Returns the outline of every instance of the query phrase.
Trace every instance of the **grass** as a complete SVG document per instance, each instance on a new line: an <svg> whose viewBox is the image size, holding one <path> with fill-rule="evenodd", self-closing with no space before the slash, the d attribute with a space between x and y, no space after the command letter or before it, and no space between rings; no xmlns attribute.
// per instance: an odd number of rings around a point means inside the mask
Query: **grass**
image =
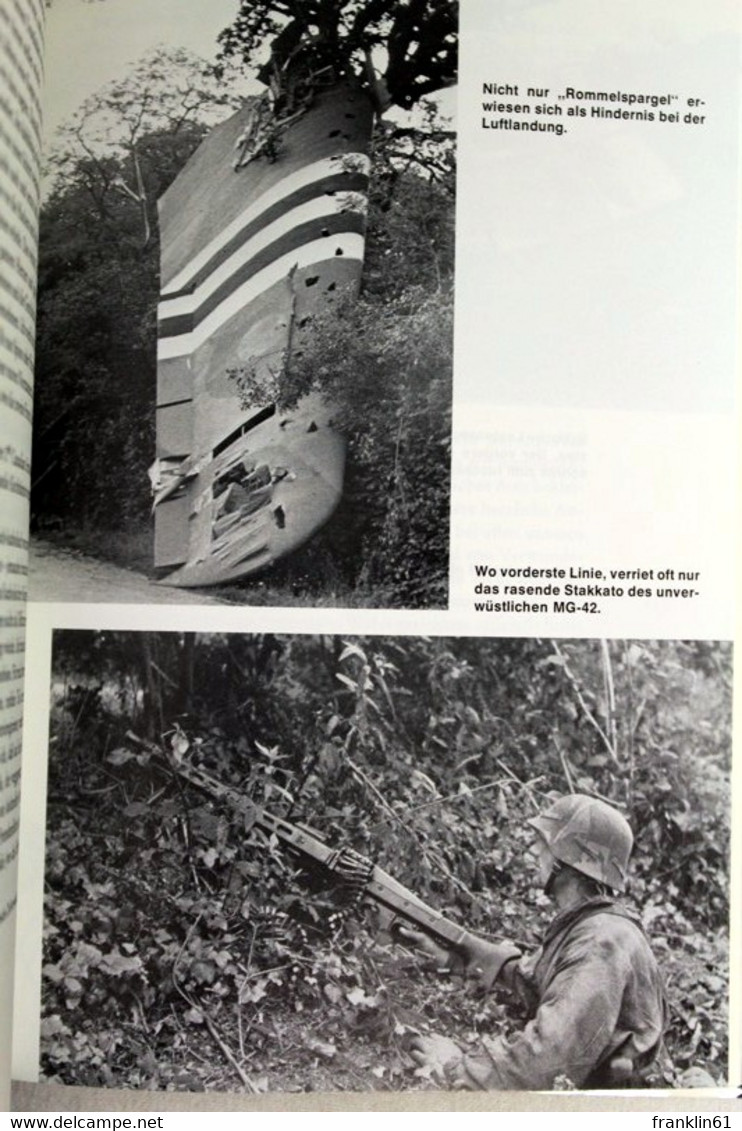
<svg viewBox="0 0 742 1131"><path fill-rule="evenodd" d="M267 607L368 608L445 608L445 602L435 601L406 600L392 587L348 582L341 574L331 552L320 535L286 562L281 562L261 576L203 591L227 604L249 605ZM62 528L43 528L37 535L56 548L73 554L77 552L124 569L132 570L155 581L158 577L153 567L153 532L150 527L127 530L102 530L67 525Z"/></svg>
<svg viewBox="0 0 742 1131"><path fill-rule="evenodd" d="M72 526L68 524L61 528L44 528L37 533L39 537L56 548L73 553L78 552L119 567L136 571L153 578L153 532L149 529L132 531L104 530Z"/></svg>

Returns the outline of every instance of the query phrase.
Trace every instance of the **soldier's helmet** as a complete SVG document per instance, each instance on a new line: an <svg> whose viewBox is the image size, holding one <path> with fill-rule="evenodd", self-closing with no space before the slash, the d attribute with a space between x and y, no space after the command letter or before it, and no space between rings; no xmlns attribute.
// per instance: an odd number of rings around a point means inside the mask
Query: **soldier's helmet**
<svg viewBox="0 0 742 1131"><path fill-rule="evenodd" d="M541 814L528 821L541 835L555 859L619 892L624 892L626 885L629 860L633 845L633 838L630 826L622 814L605 802L580 794L562 796Z"/></svg>

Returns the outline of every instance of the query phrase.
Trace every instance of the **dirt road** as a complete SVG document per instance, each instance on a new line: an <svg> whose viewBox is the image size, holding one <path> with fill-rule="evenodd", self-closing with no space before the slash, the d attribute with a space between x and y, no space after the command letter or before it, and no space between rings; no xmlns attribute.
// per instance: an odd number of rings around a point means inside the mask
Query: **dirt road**
<svg viewBox="0 0 742 1131"><path fill-rule="evenodd" d="M215 593L204 590L194 591L172 588L152 583L146 576L87 556L77 551L68 550L34 539L30 547L29 578L29 599L33 601L60 602L95 602L157 604L224 604Z"/></svg>

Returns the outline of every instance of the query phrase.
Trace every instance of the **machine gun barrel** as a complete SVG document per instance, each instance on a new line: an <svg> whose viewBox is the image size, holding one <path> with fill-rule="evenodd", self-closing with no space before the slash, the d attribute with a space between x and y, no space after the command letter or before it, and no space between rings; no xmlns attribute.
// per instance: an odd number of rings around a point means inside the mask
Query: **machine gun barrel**
<svg viewBox="0 0 742 1131"><path fill-rule="evenodd" d="M308 829L279 817L248 799L236 789L224 785L202 770L186 763L170 764L181 777L244 817L247 830L255 826L268 835L274 835L285 846L319 863L342 880L360 887L363 898L424 933L448 950L465 952L472 937L466 930L445 917L368 859L348 848L333 849Z"/></svg>

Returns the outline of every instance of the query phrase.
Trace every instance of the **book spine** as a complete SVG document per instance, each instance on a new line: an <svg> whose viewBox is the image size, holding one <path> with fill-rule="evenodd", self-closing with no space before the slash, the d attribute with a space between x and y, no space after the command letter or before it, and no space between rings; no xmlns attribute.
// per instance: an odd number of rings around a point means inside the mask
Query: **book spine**
<svg viewBox="0 0 742 1131"><path fill-rule="evenodd" d="M16 896L23 691L26 583L28 567L28 546L32 401L40 172L42 57L44 12L42 0L0 0L0 957L0 1108L6 1111L10 1077L12 961Z"/></svg>

